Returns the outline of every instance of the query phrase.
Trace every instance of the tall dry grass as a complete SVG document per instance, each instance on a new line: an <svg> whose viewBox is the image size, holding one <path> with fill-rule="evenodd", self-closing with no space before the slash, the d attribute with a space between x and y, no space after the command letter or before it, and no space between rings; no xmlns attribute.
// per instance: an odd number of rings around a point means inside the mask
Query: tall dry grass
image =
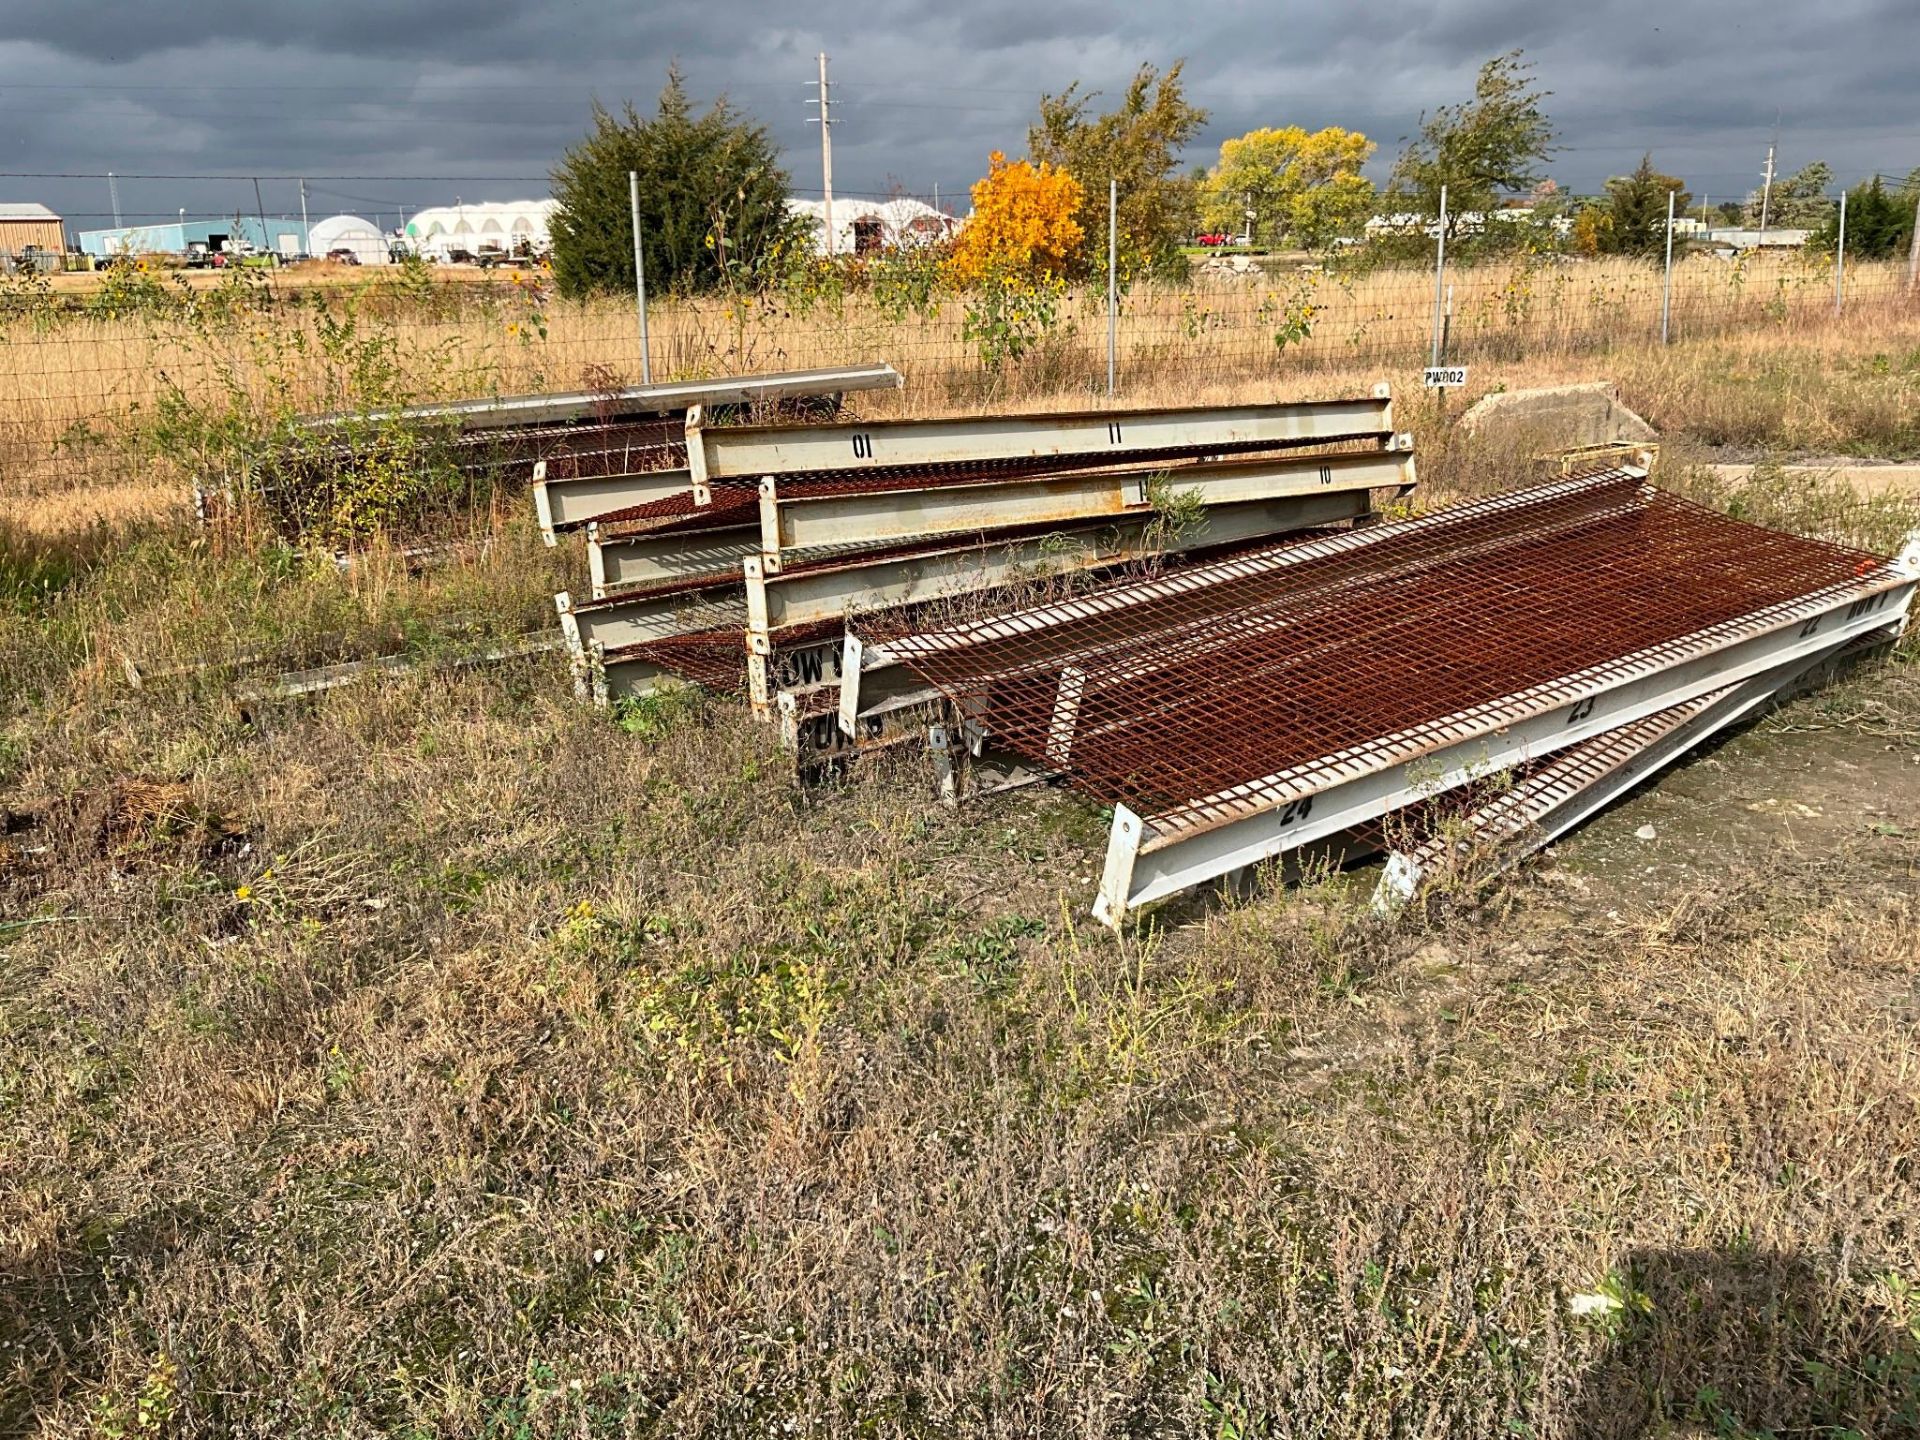
<svg viewBox="0 0 1920 1440"><path fill-rule="evenodd" d="M1631 825L1562 847L1562 868L1387 925L1335 883L1177 912L1119 941L1083 922L1105 832L1097 810L1044 791L952 815L911 768L802 792L763 731L715 704L634 733L575 703L557 658L485 673L403 676L275 709L232 705L216 675L124 684L122 659L152 670L254 650L283 665L420 643L477 615L507 630L539 622L580 557L541 546L517 506L475 551L420 577L382 548L347 572L276 546L234 550L157 521L0 557L0 1432L61 1436L723 1437L1533 1435L1916 1433L1920 1428L1920 1207L1906 1171L1920 1139L1914 1006L1920 670L1891 669L1795 710L1772 748L1727 747L1700 850L1650 872ZM1766 330L1609 354L1631 400L1682 429L1721 424L1743 445L1830 434L1843 446L1888 443L1913 421L1920 320L1838 328L1810 313L1790 344ZM1404 403L1434 485L1458 490L1521 478L1461 444L1426 397ZM1167 372L1134 393L1173 403L1263 393L1268 376ZM1484 363L1477 385L1586 377L1590 356L1556 350ZM1792 489L1740 497L1759 518L1825 531L1839 516ZM888 405L1052 404L1039 386L995 399L917 387ZM1284 385L1333 392L1374 377L1376 361L1328 363ZM1760 812L1791 814L1743 854L1729 836Z"/></svg>
<svg viewBox="0 0 1920 1440"><path fill-rule="evenodd" d="M244 311L213 324L139 315L9 322L0 349L0 488L17 493L130 479L127 438L151 423L166 395L257 414L327 410L352 401L352 376L319 342L317 310L279 298L268 311ZM651 310L654 374L670 378L892 361L909 379L901 395L861 401L876 412L924 414L1060 403L1104 403L1105 321L1101 296L1076 295L1026 356L989 369L964 336L965 298L947 298L927 315L892 313L863 292L834 300L774 296L664 300ZM1127 297L1118 328L1123 400L1317 386L1339 376L1425 364L1434 306L1430 273L1392 270L1346 279L1322 271L1198 282L1178 289L1143 287ZM577 388L637 380L640 368L631 309L615 299L575 305L539 297L527 286L455 286L423 299L371 280L360 289L360 334L391 340L398 387L416 398ZM1658 337L1661 274L1646 264L1612 261L1473 267L1453 274L1450 358L1484 364L1553 366L1578 356L1639 356ZM1807 259L1768 257L1738 264L1691 257L1676 269L1673 332L1683 343L1728 339L1791 350L1836 334L1857 346L1878 333L1903 339L1920 307L1896 264L1852 266L1848 312L1834 317L1830 271Z"/></svg>

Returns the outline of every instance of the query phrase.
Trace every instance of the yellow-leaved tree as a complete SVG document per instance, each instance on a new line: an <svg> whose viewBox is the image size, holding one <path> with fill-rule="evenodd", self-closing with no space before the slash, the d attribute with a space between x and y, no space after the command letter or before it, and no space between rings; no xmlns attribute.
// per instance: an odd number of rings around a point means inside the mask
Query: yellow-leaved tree
<svg viewBox="0 0 1920 1440"><path fill-rule="evenodd" d="M973 211L957 238L950 264L957 279L972 285L990 277L1057 276L1066 270L1077 253L1085 232L1076 217L1085 198L1080 184L1067 172L1044 163L1008 162L1004 153L995 151L989 158L989 173L972 186Z"/></svg>
<svg viewBox="0 0 1920 1440"><path fill-rule="evenodd" d="M1376 199L1375 187L1360 171L1377 146L1362 133L1332 126L1311 133L1299 126L1255 130L1222 143L1219 161L1205 179L1202 196L1203 216L1209 227L1234 235L1241 232L1251 210L1253 238L1267 244L1290 243L1314 249L1362 227Z"/></svg>

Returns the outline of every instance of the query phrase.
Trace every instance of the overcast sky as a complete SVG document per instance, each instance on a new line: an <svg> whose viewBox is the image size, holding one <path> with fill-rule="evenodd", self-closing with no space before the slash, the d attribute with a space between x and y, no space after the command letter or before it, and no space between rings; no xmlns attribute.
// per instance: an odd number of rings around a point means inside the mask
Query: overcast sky
<svg viewBox="0 0 1920 1440"><path fill-rule="evenodd" d="M1645 0L1286 3L1054 0L869 0L758 6L735 0L664 4L578 0L266 0L193 7L142 0L4 0L0 52L0 172L116 173L126 221L254 209L252 183L140 176L308 176L313 217L344 210L386 217L441 202L538 196L554 158L583 131L590 101L652 103L669 62L677 57L697 98L726 93L772 128L800 193L819 194L819 146L809 101L817 51L831 55L837 192L905 191L959 200L994 148L1020 153L1038 94L1078 79L1111 95L1141 62L1188 61L1189 94L1213 116L1189 163L1211 162L1220 140L1261 124L1361 128L1381 145L1374 169L1383 174L1423 109L1465 97L1482 60L1517 45L1536 63L1564 149L1552 168L1562 183L1582 192L1631 167L1644 149L1701 193L1728 198L1754 186L1778 114L1782 170L1824 157L1844 180L1920 167L1920 4L1913 0L1827 0L1823 3ZM38 200L60 210L74 230L110 224L106 181L0 175L0 200ZM293 181L262 179L267 213L298 213Z"/></svg>

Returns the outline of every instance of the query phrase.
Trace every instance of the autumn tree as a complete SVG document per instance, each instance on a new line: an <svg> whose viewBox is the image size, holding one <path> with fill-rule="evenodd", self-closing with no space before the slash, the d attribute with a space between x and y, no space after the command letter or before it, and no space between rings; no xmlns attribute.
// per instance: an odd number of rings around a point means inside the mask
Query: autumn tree
<svg viewBox="0 0 1920 1440"><path fill-rule="evenodd" d="M1465 213L1489 213L1502 195L1526 191L1538 183L1547 160L1553 152L1554 131L1541 105L1551 93L1539 88L1521 50L1516 49L1487 61L1478 72L1473 99L1423 116L1420 131L1395 164L1388 191L1398 205L1425 215L1438 216L1441 187L1447 190L1449 241Z"/></svg>
<svg viewBox="0 0 1920 1440"><path fill-rule="evenodd" d="M1207 112L1187 101L1182 76L1184 62L1176 62L1162 74L1152 65L1141 65L1115 110L1097 116L1088 114L1098 92L1082 92L1077 82L1059 95L1042 96L1039 122L1029 130L1029 147L1035 160L1064 170L1077 181L1087 201L1082 217L1088 241L1085 253L1090 267L1104 268L1108 247L1106 198L1110 179L1118 182L1118 225L1123 268L1186 272L1179 245L1192 227L1195 193L1192 181L1178 173L1179 153L1207 121Z"/></svg>
<svg viewBox="0 0 1920 1440"><path fill-rule="evenodd" d="M551 177L558 207L551 223L555 277L562 294L578 295L593 291L631 292L635 284L628 172L638 173L644 260L650 289L703 290L754 272L782 248L797 243L798 224L785 207L790 183L766 129L719 99L703 114L696 114L677 70L671 70L652 117L642 117L629 102L618 114L594 105L592 132L561 159Z"/></svg>
<svg viewBox="0 0 1920 1440"><path fill-rule="evenodd" d="M1595 242L1600 253L1652 256L1663 253L1667 237L1668 197L1672 194L1675 216L1684 215L1692 200L1683 180L1654 170L1648 153L1631 174L1606 180L1606 200L1595 209L1601 217L1595 224Z"/></svg>
<svg viewBox="0 0 1920 1440"><path fill-rule="evenodd" d="M1273 245L1283 239L1314 249L1364 222L1374 203L1376 190L1360 171L1376 147L1364 134L1332 126L1311 133L1298 126L1255 130L1222 143L1218 162L1205 180L1201 195L1203 222L1212 229L1235 231L1246 210L1253 210L1255 238Z"/></svg>
<svg viewBox="0 0 1920 1440"><path fill-rule="evenodd" d="M1085 231L1077 218L1085 195L1074 176L1045 162L1009 162L1002 152L994 152L989 159L989 173L972 187L973 212L956 239L950 265L957 278L970 283L992 276L1035 274L1060 275L1076 264Z"/></svg>

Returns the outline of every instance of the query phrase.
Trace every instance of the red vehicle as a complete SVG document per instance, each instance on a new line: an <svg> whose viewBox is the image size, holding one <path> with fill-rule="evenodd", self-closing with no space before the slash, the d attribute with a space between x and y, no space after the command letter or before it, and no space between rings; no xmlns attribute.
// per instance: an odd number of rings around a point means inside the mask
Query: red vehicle
<svg viewBox="0 0 1920 1440"><path fill-rule="evenodd" d="M1219 247L1233 243L1233 239L1225 234L1212 232L1202 234L1196 237L1199 245L1205 247Z"/></svg>

